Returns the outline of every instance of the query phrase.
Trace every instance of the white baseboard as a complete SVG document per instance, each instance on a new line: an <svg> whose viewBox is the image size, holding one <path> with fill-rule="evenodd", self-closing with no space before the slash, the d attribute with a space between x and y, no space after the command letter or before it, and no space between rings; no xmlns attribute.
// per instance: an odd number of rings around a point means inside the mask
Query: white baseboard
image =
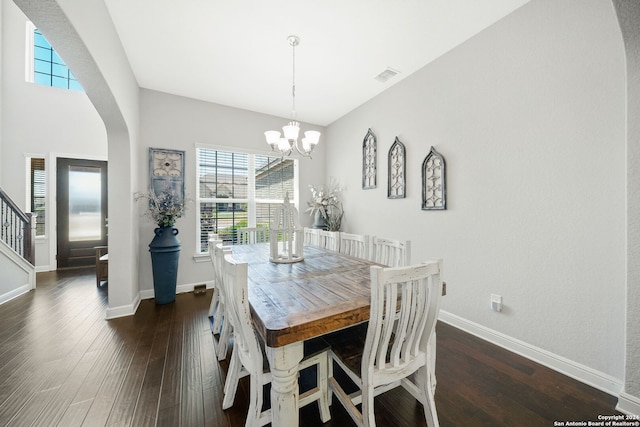
<svg viewBox="0 0 640 427"><path fill-rule="evenodd" d="M619 396L618 403L616 407L617 410L623 413L630 415L640 416L640 398L628 394L622 391Z"/></svg>
<svg viewBox="0 0 640 427"><path fill-rule="evenodd" d="M52 270L49 265L40 265L42 266L37 266L36 265L35 270L38 274L38 272L45 272L52 271Z"/></svg>
<svg viewBox="0 0 640 427"><path fill-rule="evenodd" d="M212 289L215 281L204 281L206 282L201 282L189 284L178 285L176 288L176 294L185 293L194 291L195 286L205 284L207 289ZM140 299L149 299L154 298L154 289L148 289L140 291Z"/></svg>
<svg viewBox="0 0 640 427"><path fill-rule="evenodd" d="M152 289L148 289L146 290L141 290L139 294L141 299L143 300L150 299L154 298L154 290Z"/></svg>
<svg viewBox="0 0 640 427"><path fill-rule="evenodd" d="M1 295L0 296L0 304L3 304L11 300L32 290L32 288L31 284L26 284Z"/></svg>
<svg viewBox="0 0 640 427"><path fill-rule="evenodd" d="M106 319L108 320L121 317L130 316L135 314L140 303L140 295L131 304L117 307L111 307L107 308L106 315Z"/></svg>
<svg viewBox="0 0 640 427"><path fill-rule="evenodd" d="M609 394L618 397L622 389L622 381L604 373L555 354L480 325L445 311L440 310L439 320L508 350L547 367Z"/></svg>

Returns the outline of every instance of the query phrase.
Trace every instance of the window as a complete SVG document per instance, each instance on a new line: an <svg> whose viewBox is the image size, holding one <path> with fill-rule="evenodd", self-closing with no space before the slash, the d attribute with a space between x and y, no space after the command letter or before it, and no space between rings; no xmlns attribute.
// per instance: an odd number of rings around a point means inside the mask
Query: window
<svg viewBox="0 0 640 427"><path fill-rule="evenodd" d="M32 82L40 84L60 88L83 91L82 87L77 81L69 69L48 42L38 29L33 29L32 33L33 41L32 45L33 49L33 67Z"/></svg>
<svg viewBox="0 0 640 427"><path fill-rule="evenodd" d="M197 207L199 214L199 252L208 252L208 233L216 233L226 242L233 244L238 242L237 228L246 227L263 227L268 228L273 218L275 207L283 202L287 192L292 201L296 201L297 187L296 160L270 156L218 150L207 148L198 148L198 190Z"/></svg>
<svg viewBox="0 0 640 427"><path fill-rule="evenodd" d="M45 236L45 228L46 212L45 208L46 198L46 183L45 160L44 158L32 158L29 159L30 167L30 198L29 203L31 212L37 214L36 221L36 236Z"/></svg>

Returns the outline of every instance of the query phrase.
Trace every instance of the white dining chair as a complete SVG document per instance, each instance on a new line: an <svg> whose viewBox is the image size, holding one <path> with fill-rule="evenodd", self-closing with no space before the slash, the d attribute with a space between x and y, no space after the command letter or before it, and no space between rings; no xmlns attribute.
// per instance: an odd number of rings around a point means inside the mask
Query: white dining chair
<svg viewBox="0 0 640 427"><path fill-rule="evenodd" d="M247 263L236 262L231 254L224 256L222 283L228 297L228 308L227 312L233 326L234 341L230 364L224 386L223 409L229 409L233 404L239 380L246 375L250 375L250 386L249 407L245 426L262 426L271 422L271 409L262 412L263 396L263 386L271 382L271 375L269 370L265 368L268 364L256 332L252 324L248 292ZM316 365L317 386L299 395L299 408L318 400L321 419L323 423L330 421L328 381L328 347L323 339L315 339L304 342L305 355L299 366L300 370Z"/></svg>
<svg viewBox="0 0 640 427"><path fill-rule="evenodd" d="M213 285L213 293L208 314L208 316L214 319L212 323L212 330L215 334L219 333L219 325L218 329L214 328L215 320L215 314L218 308L219 300L219 293L217 285L218 283L218 273L215 268L214 248L218 243L222 243L222 241L217 234L209 233L208 240L208 249L211 261L214 268Z"/></svg>
<svg viewBox="0 0 640 427"><path fill-rule="evenodd" d="M411 260L410 253L410 240L393 240L374 236L371 240L371 244L369 256L370 260L382 265L392 267L398 267L410 265Z"/></svg>
<svg viewBox="0 0 640 427"><path fill-rule="evenodd" d="M319 229L304 227L303 233L304 239L304 244L316 246L320 245L319 244Z"/></svg>
<svg viewBox="0 0 640 427"><path fill-rule="evenodd" d="M238 244L249 244L262 243L269 242L269 229L262 227L246 227L238 229Z"/></svg>
<svg viewBox="0 0 640 427"><path fill-rule="evenodd" d="M331 346L330 357L360 389L356 393L347 394L333 376L333 362L329 366L329 387L357 425L362 426L375 426L374 397L401 385L423 405L427 424L431 427L439 425L434 398L433 375L430 371L429 341L433 338L442 295L441 267L443 263L439 260L416 265L393 268L371 266L371 308L369 322L358 327L346 329L329 335L325 338ZM357 407L361 403L361 412Z"/></svg>
<svg viewBox="0 0 640 427"><path fill-rule="evenodd" d="M338 251L339 249L339 236L340 238L339 232L322 230L318 230L318 246L329 250Z"/></svg>
<svg viewBox="0 0 640 427"><path fill-rule="evenodd" d="M343 232L340 232L339 245L339 252L344 254L362 259L368 259L369 255L370 236L366 235L362 235Z"/></svg>
<svg viewBox="0 0 640 427"><path fill-rule="evenodd" d="M216 356L219 361L225 359L228 351L228 342L233 333L232 324L228 317L227 299L226 290L223 285L222 269L225 255L231 254L231 248L223 246L222 240L210 247L210 253L212 257L212 261L214 268L216 280L217 300L217 308L213 318L212 331L214 334L218 333L219 335L215 349Z"/></svg>

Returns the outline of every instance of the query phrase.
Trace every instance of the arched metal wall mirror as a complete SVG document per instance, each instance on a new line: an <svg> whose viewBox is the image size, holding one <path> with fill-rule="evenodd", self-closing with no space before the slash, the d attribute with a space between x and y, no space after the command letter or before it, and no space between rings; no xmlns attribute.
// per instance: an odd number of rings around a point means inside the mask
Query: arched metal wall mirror
<svg viewBox="0 0 640 427"><path fill-rule="evenodd" d="M405 178L406 174L406 149L403 143L396 137L394 142L391 147L388 154L388 198L392 199L405 198L406 194L406 182Z"/></svg>
<svg viewBox="0 0 640 427"><path fill-rule="evenodd" d="M442 155L436 151L432 146L430 151L423 162L422 167L422 210L446 210L446 182L445 178L446 168L445 161Z"/></svg>
<svg viewBox="0 0 640 427"><path fill-rule="evenodd" d="M369 128L368 131L364 138L362 146L363 167L362 174L362 189L371 189L376 188L377 182L377 145L376 136Z"/></svg>

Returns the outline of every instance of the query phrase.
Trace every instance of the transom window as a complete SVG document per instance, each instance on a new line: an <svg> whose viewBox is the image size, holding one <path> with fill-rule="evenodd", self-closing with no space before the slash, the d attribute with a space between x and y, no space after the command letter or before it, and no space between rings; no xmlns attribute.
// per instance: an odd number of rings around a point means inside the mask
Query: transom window
<svg viewBox="0 0 640 427"><path fill-rule="evenodd" d="M287 192L291 201L296 201L298 184L296 170L297 160L271 156L219 150L207 148L197 148L198 162L198 186L197 207L199 214L199 252L208 252L208 233L217 233L224 242L234 244L238 243L238 229L245 227L259 227L268 228L273 218L275 207L283 202Z"/></svg>
<svg viewBox="0 0 640 427"><path fill-rule="evenodd" d="M64 62L41 33L38 29L33 29L33 82L44 85L60 88L83 91L83 89Z"/></svg>

